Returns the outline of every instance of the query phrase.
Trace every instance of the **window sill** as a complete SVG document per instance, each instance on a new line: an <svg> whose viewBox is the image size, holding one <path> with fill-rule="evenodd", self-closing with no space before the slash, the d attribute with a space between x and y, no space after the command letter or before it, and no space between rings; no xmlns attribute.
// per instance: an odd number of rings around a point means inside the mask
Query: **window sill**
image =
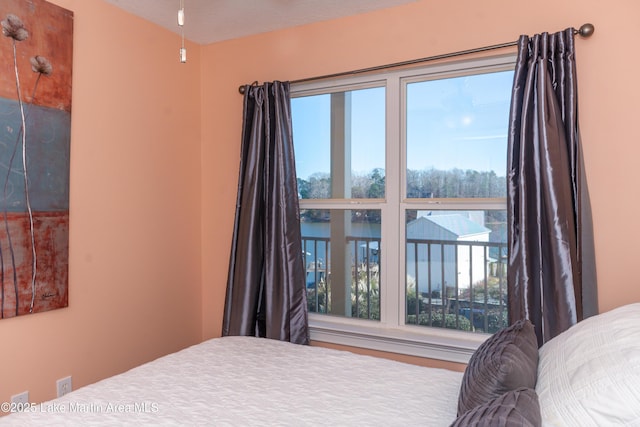
<svg viewBox="0 0 640 427"><path fill-rule="evenodd" d="M487 339L489 335L416 326L388 327L381 323L364 320L351 319L309 314L310 340L368 349L466 364L479 345Z"/></svg>

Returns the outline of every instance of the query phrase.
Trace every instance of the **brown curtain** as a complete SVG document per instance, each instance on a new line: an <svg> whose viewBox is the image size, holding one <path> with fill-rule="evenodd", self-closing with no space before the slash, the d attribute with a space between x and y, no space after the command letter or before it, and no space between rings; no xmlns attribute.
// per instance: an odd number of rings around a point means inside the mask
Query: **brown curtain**
<svg viewBox="0 0 640 427"><path fill-rule="evenodd" d="M258 86L245 86L241 156L238 191L223 323L223 336L234 335L257 336L304 344L309 344L304 265L302 254L297 185L294 158L289 90L289 83L276 81Z"/></svg>
<svg viewBox="0 0 640 427"><path fill-rule="evenodd" d="M577 86L573 28L562 32L520 37L511 106L508 141L508 207L509 263L508 272L509 318L511 323L527 317L535 326L540 346L582 319L597 312L595 273L590 213L582 160L578 122Z"/></svg>

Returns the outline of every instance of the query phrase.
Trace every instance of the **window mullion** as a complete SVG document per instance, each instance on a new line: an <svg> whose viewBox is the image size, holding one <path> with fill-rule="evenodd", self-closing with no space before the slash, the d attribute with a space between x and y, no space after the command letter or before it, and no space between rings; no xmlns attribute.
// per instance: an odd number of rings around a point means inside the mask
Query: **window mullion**
<svg viewBox="0 0 640 427"><path fill-rule="evenodd" d="M401 306L403 285L402 274L404 270L401 251L401 228L400 212L398 208L401 198L401 194L398 190L401 185L401 178L400 131L401 127L398 119L400 115L400 96L399 91L400 81L397 76L392 75L387 78L386 85L386 189L386 202L382 210L382 227L381 231L383 244L382 261L383 286L381 288L381 322L390 327L399 326L401 317L404 311Z"/></svg>

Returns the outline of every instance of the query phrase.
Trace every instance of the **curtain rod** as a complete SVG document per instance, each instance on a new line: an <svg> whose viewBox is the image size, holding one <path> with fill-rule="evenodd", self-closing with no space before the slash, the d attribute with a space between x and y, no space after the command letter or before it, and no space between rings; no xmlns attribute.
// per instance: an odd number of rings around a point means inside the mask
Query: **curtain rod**
<svg viewBox="0 0 640 427"><path fill-rule="evenodd" d="M513 41L504 43L465 50L451 53L447 53L428 57L387 64L360 69L330 74L291 81L291 83L300 83L312 81L340 77L360 74L375 71L399 67L437 60L460 56L509 47L517 45L518 41ZM595 29L594 25L587 23L581 26L578 30L574 29L574 33L586 38L590 37L593 33ZM240 94L244 94L246 85L241 85L238 89ZM257 85L259 81L254 81L251 85Z"/></svg>

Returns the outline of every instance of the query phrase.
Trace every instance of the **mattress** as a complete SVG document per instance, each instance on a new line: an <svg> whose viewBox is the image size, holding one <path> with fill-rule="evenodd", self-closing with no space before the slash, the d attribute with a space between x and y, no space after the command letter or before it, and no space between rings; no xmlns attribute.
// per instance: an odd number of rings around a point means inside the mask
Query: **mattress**
<svg viewBox="0 0 640 427"><path fill-rule="evenodd" d="M410 425L449 426L456 418L458 393L463 373L440 369L428 368L342 351L250 337L227 337L213 339L152 361L121 374L81 388L60 398L30 407L27 411L0 418L0 425L118 426L165 425L268 426L402 426Z"/></svg>

